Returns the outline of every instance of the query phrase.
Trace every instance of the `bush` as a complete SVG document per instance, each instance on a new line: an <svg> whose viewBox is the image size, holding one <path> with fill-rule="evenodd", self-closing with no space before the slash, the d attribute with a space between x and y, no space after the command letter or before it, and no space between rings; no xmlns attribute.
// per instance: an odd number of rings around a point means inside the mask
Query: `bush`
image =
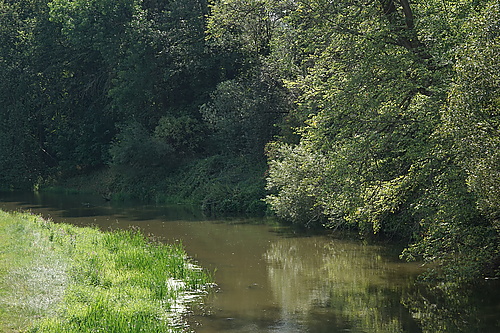
<svg viewBox="0 0 500 333"><path fill-rule="evenodd" d="M137 122L132 122L122 127L110 149L111 160L112 166L122 166L134 169L155 166L167 162L174 150L169 144L155 139L144 126Z"/></svg>
<svg viewBox="0 0 500 333"><path fill-rule="evenodd" d="M267 190L271 192L266 198L266 202L270 205L272 210L281 218L295 224L309 226L318 225L325 222L324 208L321 204L319 195L322 191L320 186L326 175L326 159L321 154L309 151L304 145L292 146L284 144L271 144L269 147L269 154L274 156L269 162L269 174L267 180Z"/></svg>

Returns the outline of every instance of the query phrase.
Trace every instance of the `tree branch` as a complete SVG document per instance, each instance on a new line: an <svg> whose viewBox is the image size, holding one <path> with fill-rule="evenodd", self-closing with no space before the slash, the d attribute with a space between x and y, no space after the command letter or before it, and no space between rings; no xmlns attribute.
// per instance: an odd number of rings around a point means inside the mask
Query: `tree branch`
<svg viewBox="0 0 500 333"><path fill-rule="evenodd" d="M410 30L414 29L414 20L412 11L408 0L400 0L400 2L402 6L404 15L405 15L405 20L407 28Z"/></svg>

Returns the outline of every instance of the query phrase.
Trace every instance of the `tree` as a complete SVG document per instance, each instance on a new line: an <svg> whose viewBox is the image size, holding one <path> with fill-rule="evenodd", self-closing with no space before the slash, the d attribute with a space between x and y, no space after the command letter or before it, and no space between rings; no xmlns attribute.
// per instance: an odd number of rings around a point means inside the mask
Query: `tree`
<svg viewBox="0 0 500 333"><path fill-rule="evenodd" d="M215 133L215 137L221 151L229 152L235 154L246 154L263 157L265 145L278 133L276 125L286 112L286 94L284 90L274 79L258 73L249 78L243 78L221 82L212 94L210 102L202 106L201 111L205 120Z"/></svg>
<svg viewBox="0 0 500 333"><path fill-rule="evenodd" d="M478 14L473 16L465 26L464 33L467 37L466 41L458 49L455 67L457 74L450 91L450 104L444 112L445 129L455 142L455 146L461 166L466 170L468 175L467 182L471 190L478 195L478 208L493 219L498 226L500 215L500 155L498 149L500 145L500 51L500 9L498 3L493 1L487 4Z"/></svg>
<svg viewBox="0 0 500 333"><path fill-rule="evenodd" d="M300 0L285 21L298 39L294 44L301 46L296 53L302 61L295 78L287 83L289 88L300 92L296 103L295 118L305 120L298 130L301 140L294 148L278 142L271 155L268 188L274 191L267 200L278 214L298 223L304 223L303 216L318 216L317 225L327 222L333 226L354 226L364 234L377 233L393 235L406 240L411 245L405 253L406 258L419 257L445 264L444 268L455 281L469 281L481 274L498 256L498 238L487 219L476 209L477 195L469 192L466 181L467 175L452 139L443 133L443 111L448 107L448 91L455 74L455 50L463 43L465 35L462 26L485 2L440 3L382 0L365 3L356 1L337 2ZM481 86L492 92L494 80ZM292 214L290 208L298 206L303 214ZM497 179L494 173L490 174L489 180ZM473 131L460 131L465 136ZM490 139L492 148L497 139ZM467 123L471 118L462 117Z"/></svg>
<svg viewBox="0 0 500 333"><path fill-rule="evenodd" d="M46 171L46 164L53 162L51 156L43 142L43 133L38 122L41 118L35 111L43 104L40 99L43 94L43 88L37 73L34 69L31 55L36 52L36 37L37 27L43 16L43 1L0 1L0 157L0 188L28 188L38 183Z"/></svg>

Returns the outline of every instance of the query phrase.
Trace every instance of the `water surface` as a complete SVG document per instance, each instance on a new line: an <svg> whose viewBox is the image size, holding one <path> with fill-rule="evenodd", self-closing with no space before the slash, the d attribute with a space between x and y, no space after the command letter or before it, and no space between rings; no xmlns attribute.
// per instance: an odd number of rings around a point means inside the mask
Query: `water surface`
<svg viewBox="0 0 500 333"><path fill-rule="evenodd" d="M257 219L244 218L220 219L209 219L192 207L179 206L159 207L136 204L113 205L95 197L71 195L24 193L2 193L0 197L0 208L6 210L30 210L55 220L80 225L96 225L105 230L110 229L138 227L146 233L166 242L182 242L188 254L207 270L213 272L218 286L204 300L203 304L193 305L193 313L187 318L192 330L199 333L232 332L250 333L261 332L291 333L296 332L385 332L500 332L500 292L498 282L489 281L476 290L457 294L435 293L415 281L422 269L420 264L402 262L398 258L398 250L387 245L364 243L354 238L331 234L304 234Z"/></svg>

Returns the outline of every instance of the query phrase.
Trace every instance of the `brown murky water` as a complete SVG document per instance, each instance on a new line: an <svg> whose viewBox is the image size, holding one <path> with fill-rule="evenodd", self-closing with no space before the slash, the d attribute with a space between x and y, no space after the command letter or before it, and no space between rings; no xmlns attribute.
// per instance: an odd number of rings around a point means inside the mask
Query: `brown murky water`
<svg viewBox="0 0 500 333"><path fill-rule="evenodd" d="M133 204L115 206L93 197L26 193L0 193L0 210L31 210L57 221L81 225L97 225L104 229L128 228L134 225L166 242L182 242L187 252L204 268L213 272L218 287L199 304L193 305L193 312L187 319L192 330L199 333L266 332L286 333L301 332L319 333L328 332L500 332L500 285L494 281L483 284L479 290L461 295L435 295L415 282L416 275L422 271L420 265L399 262L396 250L387 246L366 244L357 240L324 234L318 235L298 234L284 227L270 225L261 219L207 219L199 212L188 207L158 207Z"/></svg>

